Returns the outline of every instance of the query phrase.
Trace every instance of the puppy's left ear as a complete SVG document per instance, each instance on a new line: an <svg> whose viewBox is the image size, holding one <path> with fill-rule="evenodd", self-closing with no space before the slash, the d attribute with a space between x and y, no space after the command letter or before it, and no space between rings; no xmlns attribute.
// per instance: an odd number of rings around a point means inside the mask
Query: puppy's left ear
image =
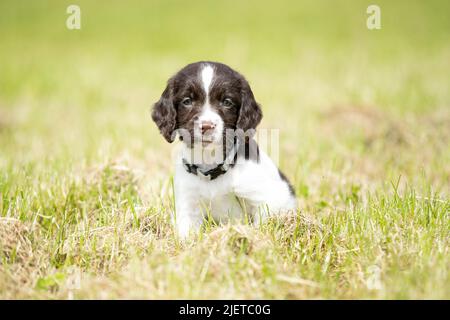
<svg viewBox="0 0 450 320"><path fill-rule="evenodd" d="M236 125L237 129L241 129L245 132L248 130L252 129L254 130L260 122L262 118L262 111L259 104L255 100L253 93L248 83L245 79L242 79L241 100L241 104L238 119Z"/></svg>
<svg viewBox="0 0 450 320"><path fill-rule="evenodd" d="M169 143L171 143L175 140L176 132L175 133L176 125L176 120L177 112L174 106L172 96L172 82L169 80L168 84L163 93L159 101L154 104L153 106L151 115L153 120L158 127L160 132Z"/></svg>

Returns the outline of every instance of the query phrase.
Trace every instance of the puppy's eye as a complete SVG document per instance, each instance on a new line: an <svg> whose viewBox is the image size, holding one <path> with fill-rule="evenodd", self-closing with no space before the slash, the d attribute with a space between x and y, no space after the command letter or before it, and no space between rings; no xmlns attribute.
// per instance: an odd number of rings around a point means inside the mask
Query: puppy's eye
<svg viewBox="0 0 450 320"><path fill-rule="evenodd" d="M186 97L182 100L182 104L186 106L191 106L192 104L192 99L188 97Z"/></svg>
<svg viewBox="0 0 450 320"><path fill-rule="evenodd" d="M234 106L234 104L232 100L228 98L227 98L222 101L222 105L225 107L230 107Z"/></svg>

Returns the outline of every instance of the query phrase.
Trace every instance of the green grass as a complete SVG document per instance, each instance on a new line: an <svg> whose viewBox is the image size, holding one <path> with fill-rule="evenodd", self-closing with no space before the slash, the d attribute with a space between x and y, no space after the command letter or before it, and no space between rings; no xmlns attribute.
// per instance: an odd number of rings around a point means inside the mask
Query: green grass
<svg viewBox="0 0 450 320"><path fill-rule="evenodd" d="M448 1L375 1L382 9L382 30L370 31L365 27L366 8L373 1L190 1L109 2L77 1L82 11L82 30L70 31L65 28L66 7L74 1L39 1L0 1L0 298L366 298L397 299L450 298L450 218L450 94L448 76L450 72L450 6ZM204 232L182 244L176 238L169 219L173 208L171 146L160 136L149 115L149 106L159 98L168 77L188 62L207 59L225 62L245 74L265 114L261 128L281 128L280 165L292 181L299 199L300 215L270 220L258 229L248 225L206 225Z"/></svg>

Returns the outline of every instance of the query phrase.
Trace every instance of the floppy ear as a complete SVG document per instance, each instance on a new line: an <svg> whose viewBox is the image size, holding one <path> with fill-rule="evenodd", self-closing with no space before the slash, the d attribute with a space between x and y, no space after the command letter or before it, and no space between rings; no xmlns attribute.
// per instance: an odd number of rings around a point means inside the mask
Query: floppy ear
<svg viewBox="0 0 450 320"><path fill-rule="evenodd" d="M171 91L171 86L170 82L169 82L160 99L160 100L153 105L152 114L152 118L158 127L160 132L169 143L171 143L175 140L176 132L175 134L176 124L176 119L177 113L173 103Z"/></svg>
<svg viewBox="0 0 450 320"><path fill-rule="evenodd" d="M262 118L262 111L259 105L255 100L253 93L247 81L243 79L242 87L241 92L241 104L238 119L236 125L237 129L241 129L245 132L250 129L255 130Z"/></svg>

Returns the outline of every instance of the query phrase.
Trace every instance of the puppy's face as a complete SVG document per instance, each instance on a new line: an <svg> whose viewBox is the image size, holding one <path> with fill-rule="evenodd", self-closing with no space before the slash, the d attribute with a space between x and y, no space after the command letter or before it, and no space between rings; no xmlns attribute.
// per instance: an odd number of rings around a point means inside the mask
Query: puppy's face
<svg viewBox="0 0 450 320"><path fill-rule="evenodd" d="M248 83L240 74L223 64L211 62L197 62L186 66L170 79L159 101L154 104L152 112L152 118L167 141L173 142L177 130L182 140L190 146L194 143L200 143L204 146L213 143L221 143L226 131L230 129L234 130L241 129L245 132L251 129L255 129L262 117L262 112L255 99Z"/></svg>

